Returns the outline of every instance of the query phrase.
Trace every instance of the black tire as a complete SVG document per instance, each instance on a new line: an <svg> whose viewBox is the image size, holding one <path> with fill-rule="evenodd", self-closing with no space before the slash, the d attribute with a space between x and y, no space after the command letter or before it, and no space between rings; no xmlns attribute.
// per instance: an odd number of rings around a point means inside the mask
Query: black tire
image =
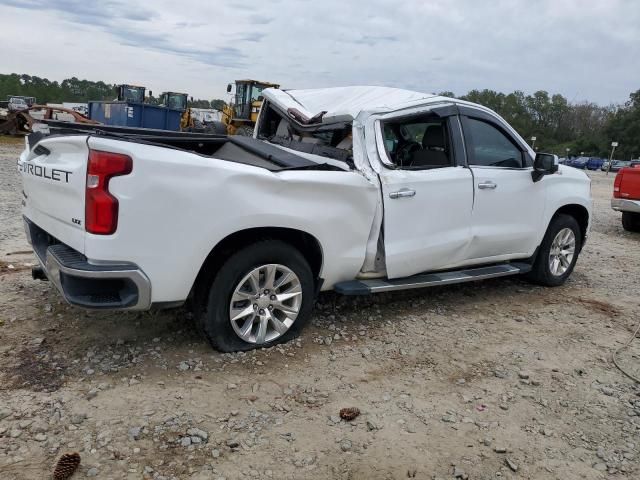
<svg viewBox="0 0 640 480"><path fill-rule="evenodd" d="M554 217L551 221L539 249L531 271L525 277L530 281L540 285L552 287L563 285L571 274L577 261L582 245L582 236L580 227L576 219L570 215L560 214ZM551 251L551 246L557 234L564 228L570 228L575 236L575 251L571 262L567 270L561 275L555 275L552 273L549 260Z"/></svg>
<svg viewBox="0 0 640 480"><path fill-rule="evenodd" d="M224 352L245 351L257 348L264 348L288 341L296 337L310 318L314 302L314 281L312 271L303 255L293 246L278 240L263 240L242 249L231 255L220 268L213 279L206 280L199 290L203 293L200 299L196 298L194 317L197 325L214 349ZM232 293L243 278L254 269L267 264L282 264L295 273L300 281L302 293L301 306L297 317L287 332L271 342L260 344L246 342L236 334L231 324L229 312Z"/></svg>
<svg viewBox="0 0 640 480"><path fill-rule="evenodd" d="M640 213L632 212L622 212L622 223L624 230L632 232L640 232Z"/></svg>

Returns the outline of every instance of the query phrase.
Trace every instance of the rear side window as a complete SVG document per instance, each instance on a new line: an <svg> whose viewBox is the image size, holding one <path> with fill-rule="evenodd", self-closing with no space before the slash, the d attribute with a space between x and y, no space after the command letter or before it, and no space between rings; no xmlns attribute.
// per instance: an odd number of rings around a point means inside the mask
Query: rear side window
<svg viewBox="0 0 640 480"><path fill-rule="evenodd" d="M514 143L511 139L500 130L489 123L479 120L467 117L464 123L465 137L467 144L469 157L468 161L470 165L512 168L521 168L524 166L523 161L523 153Z"/></svg>

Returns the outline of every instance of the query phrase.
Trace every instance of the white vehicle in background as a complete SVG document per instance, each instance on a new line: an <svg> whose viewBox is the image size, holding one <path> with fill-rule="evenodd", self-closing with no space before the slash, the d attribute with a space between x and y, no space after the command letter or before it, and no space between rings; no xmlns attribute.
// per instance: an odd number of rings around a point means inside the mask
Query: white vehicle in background
<svg viewBox="0 0 640 480"><path fill-rule="evenodd" d="M15 112L25 110L29 108L28 104L27 103L23 98L17 97L10 97L8 103L8 110L11 112Z"/></svg>
<svg viewBox="0 0 640 480"><path fill-rule="evenodd" d="M348 296L523 274L539 285L561 286L571 274L588 233L591 215L590 181L584 172L558 165L555 155L536 154L502 118L484 107L455 99L390 88L374 87L348 87L316 90L264 90L265 99L253 137L234 137L49 123L50 134L32 133L18 163L24 186L24 217L27 233L42 267L34 276L48 276L72 305L101 309L145 309L180 305L192 299L197 323L214 347L225 352L278 344L295 336L308 320L318 291L333 290Z"/></svg>

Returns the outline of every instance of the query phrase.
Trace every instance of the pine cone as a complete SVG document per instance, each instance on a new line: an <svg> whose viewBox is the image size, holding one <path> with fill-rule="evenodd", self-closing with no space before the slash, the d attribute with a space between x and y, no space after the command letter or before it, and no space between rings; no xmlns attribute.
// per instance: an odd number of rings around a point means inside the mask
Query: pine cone
<svg viewBox="0 0 640 480"><path fill-rule="evenodd" d="M70 478L74 473L80 465L81 459L79 453L74 452L72 453L66 453L61 456L56 465L54 470L53 477L54 480L66 480Z"/></svg>
<svg viewBox="0 0 640 480"><path fill-rule="evenodd" d="M351 407L347 408L342 408L339 413L340 417L346 421L350 421L356 418L356 417L360 415L360 411L358 408L354 407Z"/></svg>

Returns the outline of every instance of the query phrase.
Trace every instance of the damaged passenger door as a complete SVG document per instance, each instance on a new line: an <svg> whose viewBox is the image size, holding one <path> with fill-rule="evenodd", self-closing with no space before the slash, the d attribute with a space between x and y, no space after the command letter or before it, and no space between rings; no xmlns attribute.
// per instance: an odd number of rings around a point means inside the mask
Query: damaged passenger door
<svg viewBox="0 0 640 480"><path fill-rule="evenodd" d="M464 262L471 234L471 219L473 200L473 184L471 172L465 165L461 134L456 115L437 115L432 112L410 115L401 115L376 121L376 141L378 153L384 167L380 174L384 207L384 239L387 274L389 278L400 278L427 271L451 267Z"/></svg>

